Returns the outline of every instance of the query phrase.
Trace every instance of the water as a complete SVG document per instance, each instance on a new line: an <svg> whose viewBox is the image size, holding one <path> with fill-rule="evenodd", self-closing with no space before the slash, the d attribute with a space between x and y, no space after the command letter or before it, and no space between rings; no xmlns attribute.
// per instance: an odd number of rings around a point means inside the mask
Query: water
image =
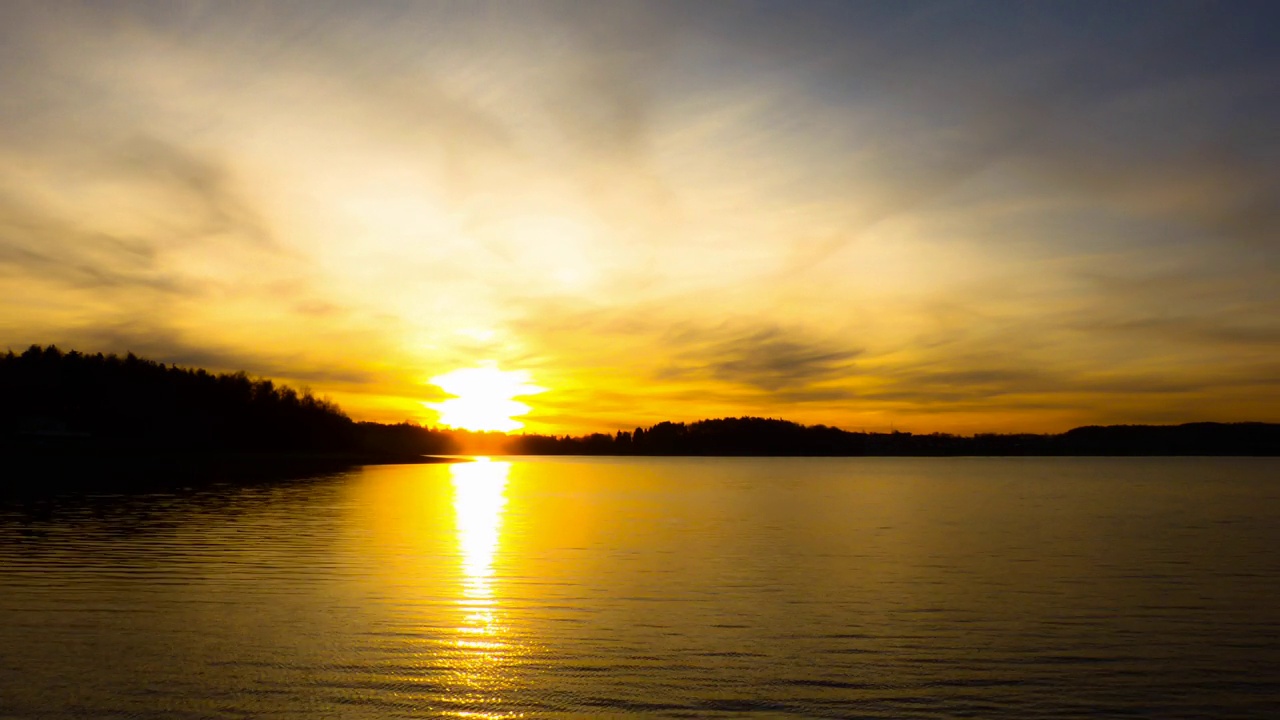
<svg viewBox="0 0 1280 720"><path fill-rule="evenodd" d="M1280 462L1270 459L569 459L373 467L312 480L180 490L166 494L13 500L0 504L0 718L559 717L585 715L943 718L1188 717L1280 717Z"/></svg>

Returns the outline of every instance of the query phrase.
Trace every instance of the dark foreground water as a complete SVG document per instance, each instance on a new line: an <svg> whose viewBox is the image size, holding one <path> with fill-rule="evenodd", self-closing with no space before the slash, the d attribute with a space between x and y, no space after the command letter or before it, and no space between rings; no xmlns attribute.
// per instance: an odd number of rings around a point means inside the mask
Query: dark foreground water
<svg viewBox="0 0 1280 720"><path fill-rule="evenodd" d="M1280 717L1280 460L1192 459L541 459L373 468L318 479L129 496L0 502L0 718L391 717L539 717L610 714L909 718Z"/></svg>

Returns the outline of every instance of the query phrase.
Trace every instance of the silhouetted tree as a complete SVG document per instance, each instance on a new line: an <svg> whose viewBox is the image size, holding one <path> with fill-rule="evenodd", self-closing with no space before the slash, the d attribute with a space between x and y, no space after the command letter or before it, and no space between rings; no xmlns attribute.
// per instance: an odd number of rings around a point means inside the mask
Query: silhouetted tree
<svg viewBox="0 0 1280 720"><path fill-rule="evenodd" d="M360 453L403 458L440 453L502 454L823 456L902 455L1280 455L1280 425L1259 423L1194 423L1175 426L1087 426L1058 435L980 434L969 437L941 434L851 432L823 425L807 426L780 419L752 417L709 419L691 423L661 422L646 428L581 436L524 435L432 429L409 423L391 425L351 421L332 401L239 372L217 374L158 363L134 356L92 355L33 345L21 354L0 354L0 443L11 448L84 449L157 453Z"/></svg>
<svg viewBox="0 0 1280 720"><path fill-rule="evenodd" d="M0 432L10 444L73 444L101 448L173 452L200 451L328 451L351 448L354 440L352 421L330 401L264 380L252 380L244 373L214 375L202 370L178 368L142 359L131 353L122 358L115 355L64 353L54 346L33 346L19 356L11 352L0 357Z"/></svg>

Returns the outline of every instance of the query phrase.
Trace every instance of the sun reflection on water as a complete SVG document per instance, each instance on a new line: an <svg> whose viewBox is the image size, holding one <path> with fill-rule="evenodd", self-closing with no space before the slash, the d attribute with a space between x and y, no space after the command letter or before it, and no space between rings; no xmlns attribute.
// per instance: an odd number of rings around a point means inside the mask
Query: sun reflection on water
<svg viewBox="0 0 1280 720"><path fill-rule="evenodd" d="M456 535L460 568L461 591L459 601L462 615L455 644L460 691L454 699L460 708L452 714L459 717L498 718L514 717L512 713L492 711L501 703L500 691L510 684L504 666L515 650L507 640L494 591L494 560L499 550L510 463L479 458L474 462L458 463L451 466Z"/></svg>

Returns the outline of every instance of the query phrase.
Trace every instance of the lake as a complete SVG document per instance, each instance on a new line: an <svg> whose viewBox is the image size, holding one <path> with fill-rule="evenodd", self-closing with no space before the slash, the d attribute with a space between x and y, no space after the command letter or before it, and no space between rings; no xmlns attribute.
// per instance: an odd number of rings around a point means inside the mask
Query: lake
<svg viewBox="0 0 1280 720"><path fill-rule="evenodd" d="M373 466L311 479L88 497L33 497L0 501L0 718L292 718L561 717L591 715L918 718L1270 718L1280 716L1280 460L1258 458L498 458L450 465Z"/></svg>

